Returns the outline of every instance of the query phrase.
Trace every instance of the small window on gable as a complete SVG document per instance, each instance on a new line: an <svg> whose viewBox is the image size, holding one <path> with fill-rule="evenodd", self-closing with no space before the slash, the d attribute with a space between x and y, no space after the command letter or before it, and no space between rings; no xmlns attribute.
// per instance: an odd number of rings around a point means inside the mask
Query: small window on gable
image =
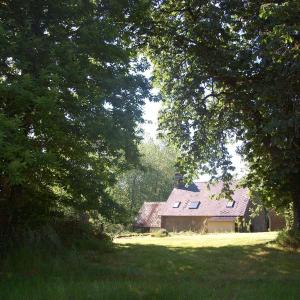
<svg viewBox="0 0 300 300"><path fill-rule="evenodd" d="M228 201L226 205L227 208L233 208L235 203L235 201Z"/></svg>
<svg viewBox="0 0 300 300"><path fill-rule="evenodd" d="M173 204L173 208L179 208L179 207L181 203L180 201L178 202L174 202Z"/></svg>
<svg viewBox="0 0 300 300"><path fill-rule="evenodd" d="M200 203L200 201L193 201L189 202L189 207L188 205L189 209L197 209L199 207Z"/></svg>

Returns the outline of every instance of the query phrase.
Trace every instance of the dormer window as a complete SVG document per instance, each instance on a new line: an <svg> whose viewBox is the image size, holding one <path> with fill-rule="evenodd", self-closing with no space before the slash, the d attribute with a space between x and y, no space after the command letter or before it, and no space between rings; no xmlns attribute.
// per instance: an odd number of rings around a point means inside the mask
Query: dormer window
<svg viewBox="0 0 300 300"><path fill-rule="evenodd" d="M227 208L233 208L235 203L235 201L231 200L233 201L228 201L226 205Z"/></svg>
<svg viewBox="0 0 300 300"><path fill-rule="evenodd" d="M181 203L180 201L178 202L174 202L173 204L173 208L179 208L179 207Z"/></svg>
<svg viewBox="0 0 300 300"><path fill-rule="evenodd" d="M199 207L200 203L200 201L193 201L189 202L189 206L188 204L189 209L197 209Z"/></svg>

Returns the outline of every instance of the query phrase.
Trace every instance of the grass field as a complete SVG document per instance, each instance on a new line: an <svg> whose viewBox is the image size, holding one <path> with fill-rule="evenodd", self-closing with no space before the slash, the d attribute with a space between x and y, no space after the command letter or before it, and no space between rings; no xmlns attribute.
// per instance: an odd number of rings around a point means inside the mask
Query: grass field
<svg viewBox="0 0 300 300"><path fill-rule="evenodd" d="M0 299L126 299L300 299L300 253L279 249L270 242L276 237L275 233L244 234L186 235L175 235L163 238L143 237L121 238L115 240L116 249L110 253L100 254L96 251L72 252L46 258L40 255L23 252L6 260L0 273Z"/></svg>

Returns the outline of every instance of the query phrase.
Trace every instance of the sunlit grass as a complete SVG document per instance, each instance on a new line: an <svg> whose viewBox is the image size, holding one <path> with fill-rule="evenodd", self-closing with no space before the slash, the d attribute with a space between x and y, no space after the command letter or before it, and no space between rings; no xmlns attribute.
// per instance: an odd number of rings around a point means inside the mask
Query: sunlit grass
<svg viewBox="0 0 300 300"><path fill-rule="evenodd" d="M274 240L277 236L277 232L264 232L262 233L223 233L202 235L198 234L171 234L170 236L161 238L161 237L142 236L138 236L127 238L116 238L114 243L121 244L129 244L152 245L158 245L170 247L189 247L193 248L204 247L220 247L232 245L253 245L262 243L266 243Z"/></svg>
<svg viewBox="0 0 300 300"><path fill-rule="evenodd" d="M43 254L20 251L6 259L0 269L0 299L92 299L217 299L299 299L300 291L300 253L283 250L270 243L276 237L276 233L256 233L249 234L180 235L174 235L162 238L144 237L121 238L115 240L116 250L104 254L99 251L71 251L57 255Z"/></svg>

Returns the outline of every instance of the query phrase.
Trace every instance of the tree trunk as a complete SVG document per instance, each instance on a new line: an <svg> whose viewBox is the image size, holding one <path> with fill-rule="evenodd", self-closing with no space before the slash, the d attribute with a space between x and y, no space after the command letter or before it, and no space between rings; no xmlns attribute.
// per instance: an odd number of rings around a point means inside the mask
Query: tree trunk
<svg viewBox="0 0 300 300"><path fill-rule="evenodd" d="M293 220L294 219L293 225L294 229L300 232L300 197L296 195L295 195L293 203L294 216Z"/></svg>
<svg viewBox="0 0 300 300"><path fill-rule="evenodd" d="M135 198L136 182L137 176L134 175L132 187L131 192L132 192L131 197L130 209L131 213L133 213L133 209L135 205L136 201L135 202Z"/></svg>

